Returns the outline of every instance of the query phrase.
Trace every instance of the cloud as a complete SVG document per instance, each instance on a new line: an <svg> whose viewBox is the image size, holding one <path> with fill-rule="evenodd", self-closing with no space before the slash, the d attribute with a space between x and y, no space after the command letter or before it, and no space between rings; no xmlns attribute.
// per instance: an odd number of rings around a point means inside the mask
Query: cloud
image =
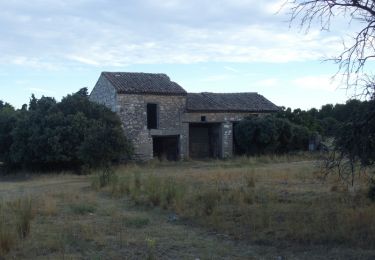
<svg viewBox="0 0 375 260"><path fill-rule="evenodd" d="M293 85L297 87L305 89L316 90L332 92L336 91L341 85L341 82L337 79L331 77L333 76L327 75L315 75L313 76L306 76L297 78L293 80L292 81Z"/></svg>
<svg viewBox="0 0 375 260"><path fill-rule="evenodd" d="M224 69L232 72L238 73L240 71L230 66L224 66Z"/></svg>
<svg viewBox="0 0 375 260"><path fill-rule="evenodd" d="M55 69L62 66L125 66L131 64L186 64L202 62L257 62L280 63L295 61L317 60L336 52L341 40L334 36L327 37L324 32L312 31L307 35L297 34L289 29L284 14L276 15L271 14L281 4L280 0L269 1L266 5L262 1L248 0L224 0L214 4L209 0L193 1L171 0L129 0L126 5L113 0L75 0L54 1L50 0L38 0L31 2L24 0L3 2L0 14L1 33L0 46L2 53L8 53L0 59L0 64L12 64L34 68Z"/></svg>

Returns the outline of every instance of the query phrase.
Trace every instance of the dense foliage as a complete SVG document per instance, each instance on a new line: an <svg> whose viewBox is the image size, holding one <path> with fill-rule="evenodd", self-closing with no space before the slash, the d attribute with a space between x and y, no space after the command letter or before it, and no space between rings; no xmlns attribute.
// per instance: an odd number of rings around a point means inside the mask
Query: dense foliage
<svg viewBox="0 0 375 260"><path fill-rule="evenodd" d="M344 104L338 104L334 105L330 104L324 105L319 109L314 108L305 111L300 109L296 109L292 111L290 108L284 108L279 112L275 115L276 117L286 119L295 124L304 126L308 128L309 130L318 132L321 135L327 137L332 137L336 135L336 131L341 124L349 120L349 116L356 112L356 111L361 110L364 104L363 102L353 99L355 100L349 100Z"/></svg>
<svg viewBox="0 0 375 260"><path fill-rule="evenodd" d="M256 155L270 153L284 153L299 150L307 150L311 133L306 127L302 126L296 125L285 119L282 119L270 116L263 117L250 117L240 122L234 129L235 132L236 142L245 153L249 155Z"/></svg>
<svg viewBox="0 0 375 260"><path fill-rule="evenodd" d="M375 161L375 100L372 99L368 101L350 100L343 104L339 104L333 105L329 104L322 106L320 110L314 108L307 111L303 111L299 109L292 111L290 108L284 109L277 114L276 117L286 119L296 124L304 126L313 131L317 131L325 138L330 137L334 138L334 149L341 159L348 161L354 166L355 162L359 162L363 166L373 165Z"/></svg>
<svg viewBox="0 0 375 260"><path fill-rule="evenodd" d="M336 161L342 165L342 171L349 173L351 182L353 183L355 174L356 166L362 168L374 165L375 161L375 100L361 102L361 106L347 114L347 119L339 127L335 136L335 148L339 155Z"/></svg>
<svg viewBox="0 0 375 260"><path fill-rule="evenodd" d="M88 98L87 89L82 89L75 94L64 97L60 103L49 97L36 98L32 95L28 108L17 110L8 105L1 103L0 112L0 159L8 166L32 169L58 169L73 168L78 169L83 166L96 167L101 167L125 157L129 157L132 151L131 146L124 135L120 121L117 115L104 106L90 102Z"/></svg>
<svg viewBox="0 0 375 260"><path fill-rule="evenodd" d="M314 108L306 111L299 109L292 110L283 108L277 113L271 116L249 118L238 124L235 130L236 141L242 150L248 154L281 153L297 150L307 150L310 141L316 140L316 134L320 135L324 139L333 139L335 151L339 153L342 158L351 160L352 162L359 161L363 165L370 165L374 163L375 159L375 100L368 101L350 100L343 104L329 104L322 106L319 110Z"/></svg>

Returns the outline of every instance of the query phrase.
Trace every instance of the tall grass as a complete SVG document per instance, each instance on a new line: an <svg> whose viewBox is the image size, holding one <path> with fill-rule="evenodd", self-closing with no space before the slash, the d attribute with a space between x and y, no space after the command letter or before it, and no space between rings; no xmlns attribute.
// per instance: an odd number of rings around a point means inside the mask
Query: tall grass
<svg viewBox="0 0 375 260"><path fill-rule="evenodd" d="M314 163L290 165L286 163L280 166L280 161L288 162L289 158L265 158L242 158L231 161L223 161L221 166L207 163L202 167L197 163L198 167L191 162L187 162L193 167L186 167L185 163L169 165L164 164L150 168L135 167L121 168L117 171L118 179L112 183L110 191L115 197L128 196L133 200L135 204L172 210L182 217L190 220L197 224L231 235L235 238L255 241L261 243L282 243L282 241L319 244L325 243L354 245L364 247L375 248L375 204L368 199L365 192L360 190L354 194L344 190L339 192L331 191L329 183L322 183L314 177ZM247 160L248 166L238 166L238 160Z"/></svg>
<svg viewBox="0 0 375 260"><path fill-rule="evenodd" d="M0 255L8 253L17 243L20 240L25 239L29 235L30 231L31 220L33 219L34 215L32 204L32 200L29 198L23 198L8 202L0 202Z"/></svg>

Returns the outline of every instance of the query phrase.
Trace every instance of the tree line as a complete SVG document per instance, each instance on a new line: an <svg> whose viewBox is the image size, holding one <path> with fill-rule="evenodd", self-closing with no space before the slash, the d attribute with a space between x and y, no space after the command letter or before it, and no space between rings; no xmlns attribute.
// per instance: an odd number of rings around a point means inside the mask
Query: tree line
<svg viewBox="0 0 375 260"><path fill-rule="evenodd" d="M131 144L124 135L121 122L117 115L104 106L89 101L87 89L83 88L75 94L68 95L59 102L50 97L42 97L38 100L33 94L28 104L17 110L8 103L0 101L0 161L8 168L19 168L37 170L46 170L69 169L80 170L86 167L103 167L112 163L130 157L132 152Z"/></svg>
<svg viewBox="0 0 375 260"><path fill-rule="evenodd" d="M282 107L280 111L273 115L257 117L250 117L238 124L235 128L236 141L239 145L243 153L250 155L270 153L285 153L300 150L308 150L310 142L316 143L317 138L325 141L329 140L333 142L331 149L337 151L344 157L349 157L366 165L373 164L375 156L375 100L362 101L358 100L349 100L344 104L338 104L334 105L330 104L324 105L319 109L313 108L309 110L293 109Z"/></svg>

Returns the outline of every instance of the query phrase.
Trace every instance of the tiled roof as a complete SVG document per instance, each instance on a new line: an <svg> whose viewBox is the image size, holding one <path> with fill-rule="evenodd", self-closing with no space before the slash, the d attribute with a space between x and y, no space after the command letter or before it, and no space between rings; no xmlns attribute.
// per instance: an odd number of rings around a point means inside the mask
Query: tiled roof
<svg viewBox="0 0 375 260"><path fill-rule="evenodd" d="M209 93L205 92L203 93L188 93L187 98L187 110L191 112L196 112L200 111L209 112L264 112L274 112L280 110L277 106L262 96L256 93Z"/></svg>
<svg viewBox="0 0 375 260"><path fill-rule="evenodd" d="M166 74L143 73L123 72L103 72L102 74L109 80L118 93L137 94L143 94L166 95L187 95L186 91L179 85L171 80Z"/></svg>

